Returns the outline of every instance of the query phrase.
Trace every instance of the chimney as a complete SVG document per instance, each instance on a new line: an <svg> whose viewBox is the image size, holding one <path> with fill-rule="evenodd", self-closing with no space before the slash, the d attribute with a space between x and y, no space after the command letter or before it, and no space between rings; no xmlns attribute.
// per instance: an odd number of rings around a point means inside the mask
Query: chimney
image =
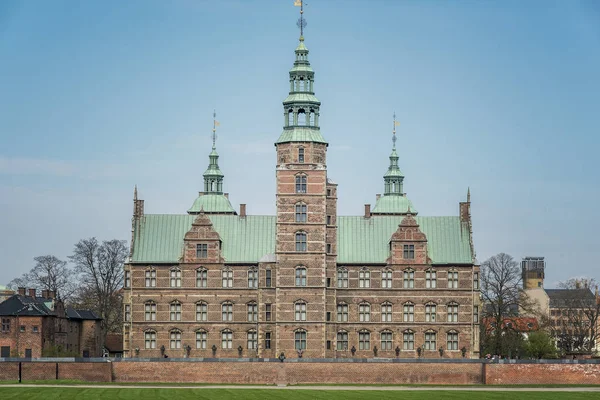
<svg viewBox="0 0 600 400"><path fill-rule="evenodd" d="M21 296L25 296L26 294L26 288L22 287L18 287L18 294Z"/></svg>
<svg viewBox="0 0 600 400"><path fill-rule="evenodd" d="M240 204L240 214L239 216L243 218L247 217L246 216L246 204Z"/></svg>
<svg viewBox="0 0 600 400"><path fill-rule="evenodd" d="M49 290L49 294L48 298L53 299L55 299L56 295L56 291L52 290Z"/></svg>
<svg viewBox="0 0 600 400"><path fill-rule="evenodd" d="M224 197L227 199L229 199L229 193L223 193Z"/></svg>
<svg viewBox="0 0 600 400"><path fill-rule="evenodd" d="M369 204L365 204L364 213L365 213L364 216L366 218L370 218L371 214L371 205Z"/></svg>
<svg viewBox="0 0 600 400"><path fill-rule="evenodd" d="M41 297L47 299L49 298L49 290L43 289L41 292Z"/></svg>
<svg viewBox="0 0 600 400"><path fill-rule="evenodd" d="M35 298L36 296L36 290L35 288L31 288L27 291L29 291L29 297L31 297Z"/></svg>
<svg viewBox="0 0 600 400"><path fill-rule="evenodd" d="M381 196L381 194L376 194L376 200L379 200Z"/></svg>

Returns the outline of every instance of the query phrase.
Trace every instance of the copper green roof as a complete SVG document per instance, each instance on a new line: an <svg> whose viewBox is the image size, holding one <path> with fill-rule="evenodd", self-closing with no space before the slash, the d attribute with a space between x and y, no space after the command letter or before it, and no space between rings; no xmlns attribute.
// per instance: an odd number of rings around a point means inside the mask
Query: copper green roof
<svg viewBox="0 0 600 400"><path fill-rule="evenodd" d="M338 263L384 264L389 256L389 239L402 220L403 216L383 216L370 218L341 216L338 220ZM228 263L256 263L264 256L275 252L276 224L276 216L248 216L244 218L233 215L208 215L222 240L223 256ZM182 255L183 237L190 228L196 216L192 215L150 215L144 216L135 223L133 263L177 263ZM468 227L460 222L459 217L415 217L428 240L428 252L433 264L467 264L472 263Z"/></svg>
<svg viewBox="0 0 600 400"><path fill-rule="evenodd" d="M295 92L290 94L286 97L286 98L283 103L285 105L289 103L315 103L320 104L320 102L317 98L317 97L310 93L302 92Z"/></svg>
<svg viewBox="0 0 600 400"><path fill-rule="evenodd" d="M207 213L236 213L230 202L223 194L216 194L208 193L206 194L202 194L196 199L191 207L188 211L188 213L198 213L202 210Z"/></svg>
<svg viewBox="0 0 600 400"><path fill-rule="evenodd" d="M280 136L275 143L276 144L290 142L312 142L323 143L328 144L322 136L319 129L315 129L314 127L291 127L284 130Z"/></svg>
<svg viewBox="0 0 600 400"><path fill-rule="evenodd" d="M410 207L410 211L416 215L417 211L414 207L411 201L405 196L391 194L382 196L377 200L375 205L371 212L373 214L405 214L408 212L408 208Z"/></svg>

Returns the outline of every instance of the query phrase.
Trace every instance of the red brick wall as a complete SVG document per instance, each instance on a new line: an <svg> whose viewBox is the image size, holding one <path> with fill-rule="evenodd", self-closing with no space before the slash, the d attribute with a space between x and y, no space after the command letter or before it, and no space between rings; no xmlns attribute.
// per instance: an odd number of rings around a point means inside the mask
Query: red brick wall
<svg viewBox="0 0 600 400"><path fill-rule="evenodd" d="M110 382L112 373L111 368L111 363L108 362L104 363L59 363L59 379L78 380L89 382Z"/></svg>
<svg viewBox="0 0 600 400"><path fill-rule="evenodd" d="M0 363L0 381L9 381L18 380L18 363L14 363L2 362L4 363Z"/></svg>
<svg viewBox="0 0 600 400"><path fill-rule="evenodd" d="M77 380L93 382L111 382L111 363L59 362L59 379L64 380ZM22 362L22 382L37 380L56 380L56 362ZM4 362L0 364L0 381L13 380L18 380L18 362Z"/></svg>
<svg viewBox="0 0 600 400"><path fill-rule="evenodd" d="M488 384L600 384L600 364L486 364L485 383Z"/></svg>

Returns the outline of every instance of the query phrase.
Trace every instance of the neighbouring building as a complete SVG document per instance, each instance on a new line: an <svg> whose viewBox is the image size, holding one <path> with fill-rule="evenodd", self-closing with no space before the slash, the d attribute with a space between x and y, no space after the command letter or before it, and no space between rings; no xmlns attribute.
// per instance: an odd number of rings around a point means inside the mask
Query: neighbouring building
<svg viewBox="0 0 600 400"><path fill-rule="evenodd" d="M41 290L41 296L37 295L36 289L18 288L18 292L0 303L0 357L42 357L44 353L61 350L61 354L70 354L82 357L101 357L102 341L100 324L101 319L89 310L76 310L70 307L65 307L63 302L55 296L53 291Z"/></svg>
<svg viewBox="0 0 600 400"><path fill-rule="evenodd" d="M479 357L479 271L473 247L469 193L466 201L458 204L456 216L421 216L404 191L404 175L399 168L400 150L396 148L395 131L388 168L383 177L384 195L377 195L374 208L367 204L360 216L338 216L338 186L327 173L327 143L319 127L321 103L315 95L315 75L308 59L308 50L301 35L295 54L295 62L289 73L289 93L283 104L283 132L275 141L276 215L247 215L245 203L235 210L224 192L224 175L220 168L214 138L202 190L188 211L180 215L146 214L135 189L130 256L124 270L124 356L129 357L278 357L282 351L286 357L451 357Z"/></svg>
<svg viewBox="0 0 600 400"><path fill-rule="evenodd" d="M11 290L4 286L0 285L0 303L2 302L11 296L14 295L15 291Z"/></svg>
<svg viewBox="0 0 600 400"><path fill-rule="evenodd" d="M104 356L118 358L123 358L123 334L113 333L108 333L105 340L104 347Z"/></svg>

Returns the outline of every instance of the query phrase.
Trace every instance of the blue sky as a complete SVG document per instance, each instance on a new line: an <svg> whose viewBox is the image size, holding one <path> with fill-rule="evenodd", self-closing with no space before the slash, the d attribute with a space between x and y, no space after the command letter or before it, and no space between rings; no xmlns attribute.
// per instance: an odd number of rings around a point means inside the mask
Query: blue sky
<svg viewBox="0 0 600 400"><path fill-rule="evenodd" d="M479 261L504 251L518 259L530 255L547 257L547 286L576 275L598 277L599 178L600 62L600 4L596 1L456 1L312 0L306 8L306 43L316 75L315 92L322 102L320 126L328 143L328 175L339 184L339 214L361 215L364 203L375 204L375 193L381 193L391 145L391 117L395 110L401 125L398 129L400 165L406 176L404 189L422 215L456 215L470 185L476 250ZM137 184L148 213L185 213L202 187L202 174L208 163L213 107L221 123L217 145L227 190L235 207L247 202L250 214L275 214L274 142L282 131L282 106L298 36L294 0L248 1L73 1L31 2L4 0L0 2L0 168L0 284L32 268L34 256L50 254L66 259L79 239L95 236L101 239L130 239L133 185Z"/></svg>

